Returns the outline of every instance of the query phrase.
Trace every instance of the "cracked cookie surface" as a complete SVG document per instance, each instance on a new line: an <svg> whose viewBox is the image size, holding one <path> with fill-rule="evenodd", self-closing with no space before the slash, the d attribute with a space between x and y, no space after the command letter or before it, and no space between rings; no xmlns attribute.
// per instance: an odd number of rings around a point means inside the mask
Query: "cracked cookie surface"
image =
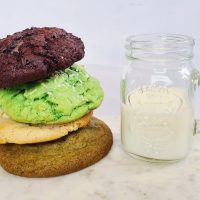
<svg viewBox="0 0 200 200"><path fill-rule="evenodd" d="M64 30L59 28L49 27L42 28L34 28L26 29L20 32L15 33L12 35L8 35L6 38L0 39L0 88L4 88L11 87L29 82L43 79L51 76L54 72L58 70L62 70L71 66L74 62L78 61L84 57L84 45L80 38L68 33Z"/></svg>
<svg viewBox="0 0 200 200"><path fill-rule="evenodd" d="M99 106L103 99L103 91L98 81L87 73L83 67L74 64L73 66L69 68L64 71L58 73L48 79L42 81L30 83L20 86L14 88L4 89L0 89L0 105L5 113L13 120L24 123L37 124L54 124L67 123L78 119Z"/></svg>

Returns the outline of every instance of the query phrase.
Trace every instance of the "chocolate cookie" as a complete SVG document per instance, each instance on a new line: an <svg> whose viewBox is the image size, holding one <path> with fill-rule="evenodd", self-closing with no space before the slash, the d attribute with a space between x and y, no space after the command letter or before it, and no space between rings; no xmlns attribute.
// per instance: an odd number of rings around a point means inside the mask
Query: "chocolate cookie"
<svg viewBox="0 0 200 200"><path fill-rule="evenodd" d="M109 151L112 145L113 140L111 131L105 123L101 121L96 118L92 117L89 124L85 127L58 140L53 141L44 143L32 144L20 145L14 144L10 144L0 145L0 165L7 171L13 174L21 176L30 177L46 177L57 176L66 174L74 172L82 169L93 164L104 157Z"/></svg>
<svg viewBox="0 0 200 200"><path fill-rule="evenodd" d="M84 45L80 38L76 37L62 29L56 28L44 27L46 28L35 28L27 29L21 32L18 32L3 39L0 39L0 88L10 87L33 81L43 79L52 75L55 71L64 69L70 66L75 62L83 58L84 54Z"/></svg>

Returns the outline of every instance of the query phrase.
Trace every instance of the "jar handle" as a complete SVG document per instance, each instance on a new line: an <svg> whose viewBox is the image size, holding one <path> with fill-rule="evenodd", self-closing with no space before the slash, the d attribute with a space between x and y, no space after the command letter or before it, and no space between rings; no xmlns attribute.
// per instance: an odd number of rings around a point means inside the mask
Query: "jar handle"
<svg viewBox="0 0 200 200"><path fill-rule="evenodd" d="M192 91L194 92L197 88L198 87L200 86L200 71L198 69L194 69L192 73L192 78L191 76L192 84L192 88L193 86ZM196 119L195 122L194 135L199 134L200 134L200 119Z"/></svg>
<svg viewBox="0 0 200 200"><path fill-rule="evenodd" d="M194 131L194 135L199 134L200 134L200 120L195 120L195 126Z"/></svg>

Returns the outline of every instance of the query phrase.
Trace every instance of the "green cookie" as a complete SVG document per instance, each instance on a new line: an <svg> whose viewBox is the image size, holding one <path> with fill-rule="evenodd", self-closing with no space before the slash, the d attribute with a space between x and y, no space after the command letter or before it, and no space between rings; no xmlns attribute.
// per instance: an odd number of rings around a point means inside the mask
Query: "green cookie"
<svg viewBox="0 0 200 200"><path fill-rule="evenodd" d="M75 64L68 68L64 71L62 71L47 79L22 85L14 88L6 89L0 89L0 106L5 113L12 119L19 122L34 124L47 124L66 123L78 119L99 106L103 99L103 91L98 81L87 73L83 67L82 67Z"/></svg>

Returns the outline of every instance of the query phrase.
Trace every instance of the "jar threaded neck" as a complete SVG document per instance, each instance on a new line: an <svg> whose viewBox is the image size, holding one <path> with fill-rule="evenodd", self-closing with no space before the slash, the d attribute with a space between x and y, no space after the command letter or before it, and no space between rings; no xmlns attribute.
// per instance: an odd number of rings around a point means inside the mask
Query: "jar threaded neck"
<svg viewBox="0 0 200 200"><path fill-rule="evenodd" d="M126 46L125 44L126 51L126 55L128 59L154 60L160 61L177 60L190 60L193 56L194 39L188 36L183 35L171 34L144 34L140 35L135 35L129 36L126 40Z"/></svg>

